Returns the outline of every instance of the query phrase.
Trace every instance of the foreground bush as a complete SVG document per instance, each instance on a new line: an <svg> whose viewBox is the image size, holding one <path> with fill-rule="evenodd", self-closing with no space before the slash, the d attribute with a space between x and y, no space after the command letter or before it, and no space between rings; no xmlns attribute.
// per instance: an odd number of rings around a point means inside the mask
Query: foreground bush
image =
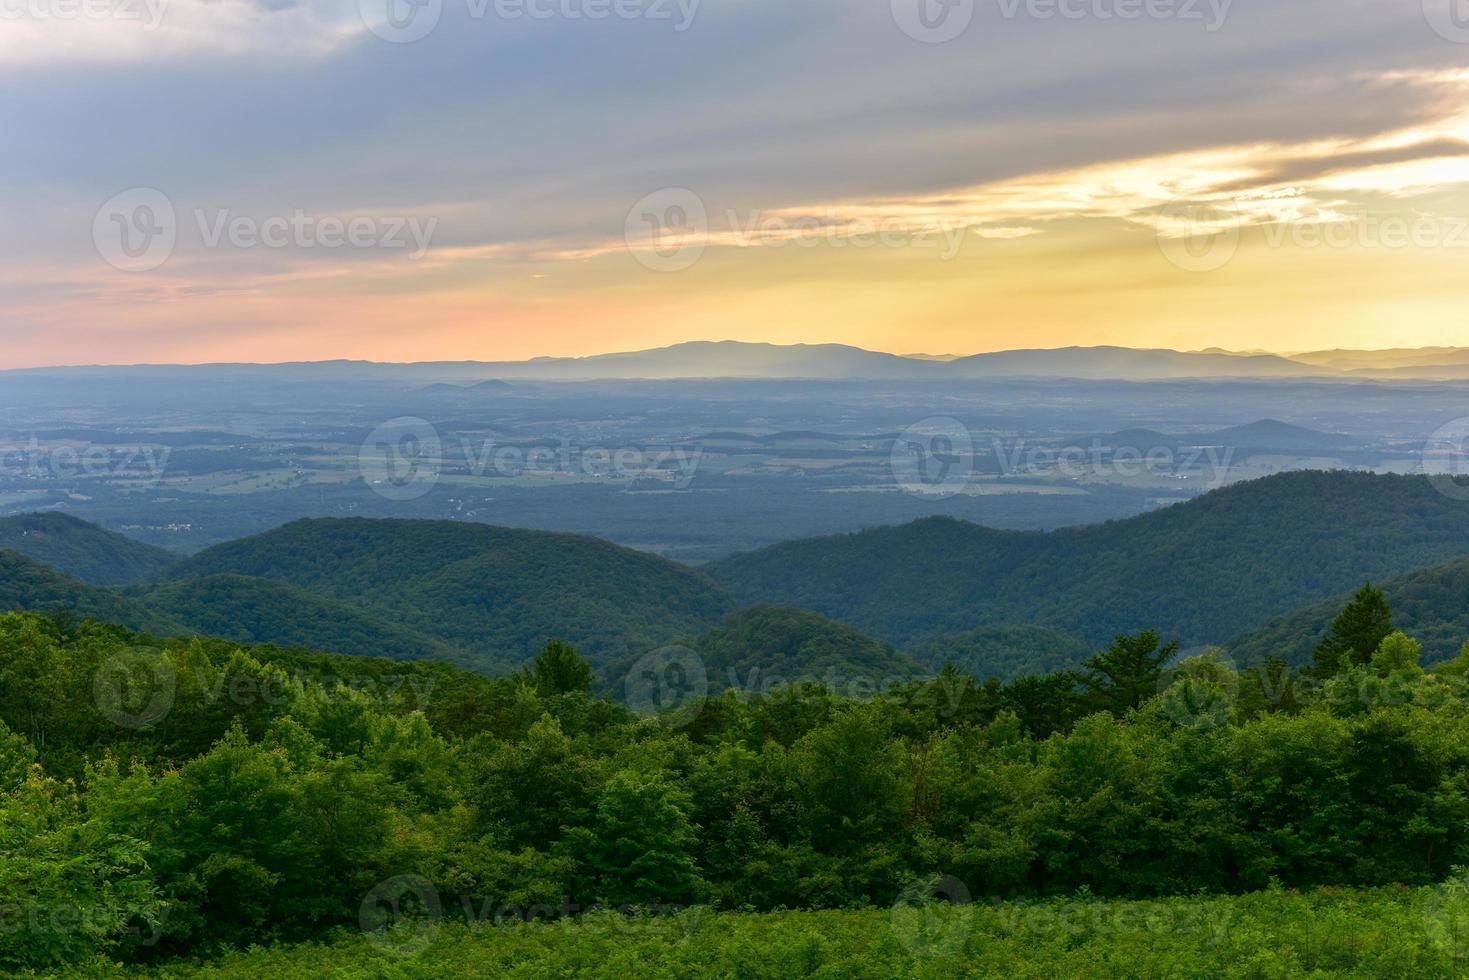
<svg viewBox="0 0 1469 980"><path fill-rule="evenodd" d="M805 978L974 977L1256 978L1315 977L1432 978L1469 974L1469 902L1459 885L1440 888L1360 890L1325 889L1305 894L1277 890L1243 896L1130 902L1079 898L999 905L897 905L894 909L756 914L712 913L697 909L642 919L602 915L531 925L469 924L446 908L441 923L364 936L344 934L333 943L251 950L226 956L207 965L159 967L145 973L96 968L95 978L376 978L503 977Z"/></svg>

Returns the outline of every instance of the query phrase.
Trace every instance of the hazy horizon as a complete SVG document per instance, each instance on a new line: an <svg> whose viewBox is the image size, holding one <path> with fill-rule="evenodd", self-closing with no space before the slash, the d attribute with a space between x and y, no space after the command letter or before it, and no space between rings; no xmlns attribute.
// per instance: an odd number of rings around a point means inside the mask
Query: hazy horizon
<svg viewBox="0 0 1469 980"><path fill-rule="evenodd" d="M916 361L944 362L1007 353L1113 350L1191 354L1220 354L1244 357L1277 357L1287 359L1329 354L1385 355L1440 352L1453 353L1469 351L1469 346L1434 345L1369 348L1324 348L1317 350L1234 350L1218 346L1195 348L1143 347L1107 344L1089 345L1073 344L1039 347L1022 346L994 348L961 353L949 352L942 353L884 350L837 342L798 342L780 343L772 341L694 338L652 348L592 350L584 353L561 355L543 354L511 358L445 358L406 360L380 360L343 354L291 360L143 361L92 362L74 361L0 368L0 373L45 370L49 368L163 367L204 367L236 364L257 367L346 362L387 366L425 364L530 364L538 361L591 359L662 352L699 345L765 347L792 351L833 346Z"/></svg>

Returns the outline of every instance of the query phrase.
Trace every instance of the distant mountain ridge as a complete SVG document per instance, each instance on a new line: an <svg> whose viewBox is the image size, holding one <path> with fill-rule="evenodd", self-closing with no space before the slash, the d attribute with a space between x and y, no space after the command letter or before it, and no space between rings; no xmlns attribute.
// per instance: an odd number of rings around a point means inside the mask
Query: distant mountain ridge
<svg viewBox="0 0 1469 980"><path fill-rule="evenodd" d="M1287 379L1360 379L1469 380L1469 348L1372 351L1324 351L1285 355L1259 351L1237 352L1213 348L1191 351L1106 346L1021 349L966 355L889 354L845 344L782 344L736 341L689 341L661 348L573 357L541 357L518 361L436 361L393 363L341 359L315 362L61 366L0 371L0 377L257 379L331 382L379 380L434 387L432 394L449 395L489 381L479 392L512 392L504 382L639 379L780 379L953 380L1014 377L1137 380L1228 378Z"/></svg>
<svg viewBox="0 0 1469 980"><path fill-rule="evenodd" d="M525 663L548 641L556 639L575 645L595 666L714 626L735 607L720 587L688 566L587 536L497 527L473 522L392 519L324 518L296 521L271 531L212 547L167 570L168 581L228 575L275 582L358 610L361 614L456 649L456 662L494 673Z"/></svg>
<svg viewBox="0 0 1469 980"><path fill-rule="evenodd" d="M657 380L719 378L918 380L1016 377L1139 380L1210 378L1349 378L1380 371L1387 378L1403 372L1422 377L1462 377L1469 368L1469 351L1386 352L1375 362L1367 352L1333 352L1287 356L1262 352L1186 351L1109 346L1021 349L960 356L884 353L844 344L782 344L730 341L690 341L661 348L573 357L541 357L520 361L448 361L393 364L354 360L258 364L142 365L35 368L0 372L0 376L173 378L268 379L279 381L395 381L423 386L436 385L432 393L452 395L477 383L492 382L479 391L513 391L502 382L636 379Z"/></svg>
<svg viewBox="0 0 1469 980"><path fill-rule="evenodd" d="M0 549L8 549L28 556L58 571L93 585L107 586L129 584L153 577L178 560L178 556L61 512L47 511L0 518Z"/></svg>
<svg viewBox="0 0 1469 980"><path fill-rule="evenodd" d="M1427 478L1304 470L1237 484L1179 504L1124 520L1047 532L1006 532L947 518L928 518L912 524L786 543L716 562L705 569L744 603L767 602L810 609L900 646L980 627L1024 623L1065 631L1095 645L1116 634L1153 626L1189 645L1226 642L1257 625L1360 585L1365 578L1385 578L1469 553L1469 505L1439 494Z"/></svg>
<svg viewBox="0 0 1469 980"><path fill-rule="evenodd" d="M1378 582L1392 607L1394 626L1409 633L1424 645L1422 661L1425 665L1455 657L1469 639L1469 556L1445 564L1419 569ZM1346 592L1302 608L1228 643L1229 654L1242 664L1256 664L1275 656L1294 666L1309 664L1314 648L1352 596Z"/></svg>

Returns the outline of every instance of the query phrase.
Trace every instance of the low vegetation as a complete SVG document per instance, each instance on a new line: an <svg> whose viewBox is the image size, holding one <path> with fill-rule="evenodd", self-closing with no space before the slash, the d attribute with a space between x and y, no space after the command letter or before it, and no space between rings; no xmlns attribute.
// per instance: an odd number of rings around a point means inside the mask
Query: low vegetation
<svg viewBox="0 0 1469 980"><path fill-rule="evenodd" d="M953 668L854 698L817 683L760 691L686 691L650 670L664 712L650 716L593 695L593 668L566 644L548 643L527 670L495 680L429 661L409 664L197 639L157 640L115 627L27 613L0 615L0 910L0 969L106 973L122 967L170 975L444 975L567 975L950 975L1281 976L1449 976L1459 963L1458 868L1469 865L1469 653L1427 672L1416 640L1396 630L1380 593L1367 589L1340 612L1307 672L1274 662L1239 673L1215 653L1175 663L1175 646L1154 632L1120 636L1073 671L982 683Z"/></svg>

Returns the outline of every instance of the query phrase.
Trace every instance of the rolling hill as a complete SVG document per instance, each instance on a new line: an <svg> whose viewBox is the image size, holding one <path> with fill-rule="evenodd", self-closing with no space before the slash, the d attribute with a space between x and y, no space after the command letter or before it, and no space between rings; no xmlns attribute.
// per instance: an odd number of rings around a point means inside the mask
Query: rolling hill
<svg viewBox="0 0 1469 980"><path fill-rule="evenodd" d="M1029 623L1067 631L1090 643L1103 643L1114 634L1155 627L1189 645L1226 641L1301 606L1346 592L1368 578L1382 579L1469 552L1469 506L1440 495L1425 478L1345 472L1295 472L1231 486L1184 503L1121 521L1049 532L1003 532L948 518L929 518L912 524L781 544L705 566L744 603L779 603L818 611L894 644L905 645L987 625Z"/></svg>
<svg viewBox="0 0 1469 980"><path fill-rule="evenodd" d="M935 671L950 663L978 679L996 678L1005 681L1026 675L1043 675L1076 667L1094 652L1093 647L1069 633L1038 626L985 626L961 633L943 636L916 644L904 650L914 660Z"/></svg>
<svg viewBox="0 0 1469 980"><path fill-rule="evenodd" d="M747 691L802 679L845 685L857 680L875 685L889 679L914 677L923 671L918 664L889 645L865 635L851 627L805 610L760 604L728 615L719 627L684 643L703 659L713 690L726 687Z"/></svg>
<svg viewBox="0 0 1469 980"><path fill-rule="evenodd" d="M1276 450L1291 452L1335 452L1362 448L1362 441L1347 435L1323 432L1271 419L1267 419L1246 425L1228 428L1192 438L1189 444L1229 446L1245 449Z"/></svg>
<svg viewBox="0 0 1469 980"><path fill-rule="evenodd" d="M1326 373L1324 369L1271 354L1245 355L1226 353L1151 350L1104 346L1005 351L960 358L942 365L949 373L961 377L1039 377L1145 379L1227 377L1306 377Z"/></svg>
<svg viewBox="0 0 1469 980"><path fill-rule="evenodd" d="M65 611L82 618L91 618L121 625L140 631L162 634L182 632L180 624L143 604L109 589L90 585L47 566L25 555L12 551L0 551L0 612L19 610L54 612Z"/></svg>
<svg viewBox="0 0 1469 980"><path fill-rule="evenodd" d="M318 596L277 581L226 574L163 583L131 591L128 595L158 614L182 625L187 630L244 644L266 643L401 660L436 659L453 662L467 659L466 652L343 603Z"/></svg>
<svg viewBox="0 0 1469 980"><path fill-rule="evenodd" d="M54 569L93 585L124 585L154 577L178 560L178 556L60 512L48 511L0 518L0 547L26 555Z"/></svg>
<svg viewBox="0 0 1469 980"><path fill-rule="evenodd" d="M1469 557L1445 564L1421 569L1377 583L1392 606L1394 626L1407 632L1424 644L1422 661L1425 665L1455 657L1469 638ZM1345 592L1330 599L1315 603L1289 614L1228 644L1230 655L1241 664L1256 664L1274 655L1296 667L1310 663L1312 651L1352 596Z"/></svg>
<svg viewBox="0 0 1469 980"><path fill-rule="evenodd" d="M459 649L458 661L489 671L524 662L552 638L574 644L595 666L717 625L734 606L721 589L701 573L668 560L584 536L500 528L470 522L348 519L301 520L266 533L212 547L168 570L171 582L223 574L270 580L352 607L370 617Z"/></svg>

